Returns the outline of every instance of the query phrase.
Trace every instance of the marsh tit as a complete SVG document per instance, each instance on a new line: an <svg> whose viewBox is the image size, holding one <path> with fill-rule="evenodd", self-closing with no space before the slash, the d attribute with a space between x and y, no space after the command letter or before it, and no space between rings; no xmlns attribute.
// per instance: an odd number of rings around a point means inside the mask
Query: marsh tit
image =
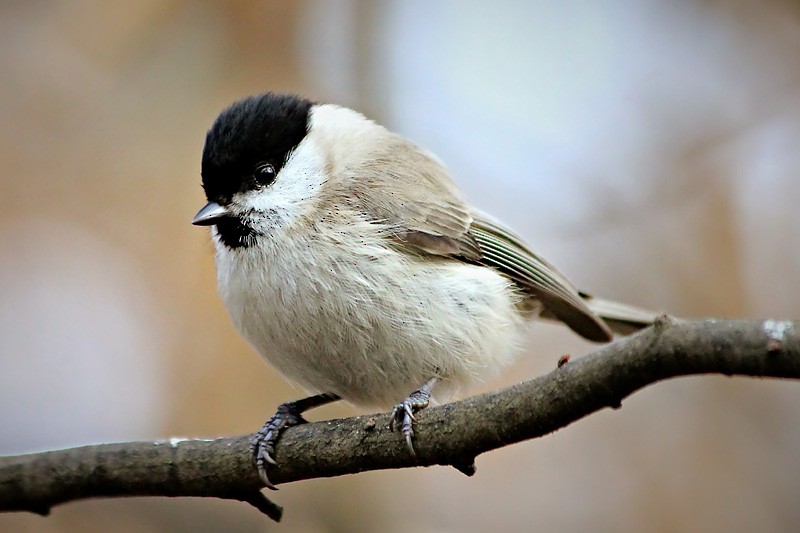
<svg viewBox="0 0 800 533"><path fill-rule="evenodd" d="M610 342L613 332L628 333L652 323L654 313L586 295L499 221L469 205L441 161L431 153L352 110L338 105L316 103L293 95L267 93L238 101L221 113L207 134L202 161L202 182L208 202L192 220L195 225L210 226L216 253L218 290L237 329L261 355L289 379L316 395L282 405L257 434L251 448L261 479L270 487L267 471L278 435L283 428L303 422L302 411L341 399L361 406L395 406L388 426L399 426L412 453L414 412L427 406L434 390L440 399L492 374L512 360L520 345L524 324L528 318L556 319L590 341Z"/></svg>

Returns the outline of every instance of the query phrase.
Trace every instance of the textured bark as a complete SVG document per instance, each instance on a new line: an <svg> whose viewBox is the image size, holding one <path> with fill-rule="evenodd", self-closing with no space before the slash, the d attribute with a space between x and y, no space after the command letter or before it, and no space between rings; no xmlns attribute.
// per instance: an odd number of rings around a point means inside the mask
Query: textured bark
<svg viewBox="0 0 800 533"><path fill-rule="evenodd" d="M672 377L712 373L728 375L800 379L800 333L795 323L787 321L674 320L663 316L655 325L635 335L604 346L585 357L563 363L546 375L496 392L425 410L417 415L415 442L416 458L410 455L400 434L387 431L388 413L306 424L286 430L275 449L277 465L269 470L270 479L277 484L312 478L330 477L372 470L450 464L470 476L474 471L474 458L484 452L548 434L605 407L619 408L623 399L644 386ZM262 486L249 457L250 436L208 440L196 439L95 445L27 455L0 458L0 511L29 511L45 514L55 505L82 498L136 496L208 496L246 501L277 520L282 510L259 492Z"/></svg>

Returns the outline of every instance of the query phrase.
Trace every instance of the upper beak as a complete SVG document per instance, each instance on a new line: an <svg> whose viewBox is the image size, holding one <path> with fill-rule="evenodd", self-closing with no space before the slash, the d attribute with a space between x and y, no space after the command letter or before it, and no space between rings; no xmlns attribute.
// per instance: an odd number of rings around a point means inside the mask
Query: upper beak
<svg viewBox="0 0 800 533"><path fill-rule="evenodd" d="M210 202L197 212L192 221L193 225L203 226L214 225L221 219L230 216L228 209L215 202Z"/></svg>

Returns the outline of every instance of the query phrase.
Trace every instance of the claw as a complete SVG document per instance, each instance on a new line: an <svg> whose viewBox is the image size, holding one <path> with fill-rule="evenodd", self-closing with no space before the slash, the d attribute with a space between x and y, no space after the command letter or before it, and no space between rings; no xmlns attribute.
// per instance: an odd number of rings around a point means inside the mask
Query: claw
<svg viewBox="0 0 800 533"><path fill-rule="evenodd" d="M406 432L405 438L407 446L410 452L413 457L416 457L416 453L413 446L413 430L412 430L407 433Z"/></svg>
<svg viewBox="0 0 800 533"><path fill-rule="evenodd" d="M278 490L278 488L273 485L269 480L266 468L264 464L264 458L260 457L257 461L257 468L259 476L264 484L264 486L272 490Z"/></svg>

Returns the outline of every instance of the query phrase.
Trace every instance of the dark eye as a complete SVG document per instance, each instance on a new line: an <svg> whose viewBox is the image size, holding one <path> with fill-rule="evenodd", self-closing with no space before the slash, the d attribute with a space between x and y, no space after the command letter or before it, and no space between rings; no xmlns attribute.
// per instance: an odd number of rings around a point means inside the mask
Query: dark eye
<svg viewBox="0 0 800 533"><path fill-rule="evenodd" d="M276 176L275 168L272 164L266 163L261 163L256 166L254 176L258 183L265 186L271 184L274 180Z"/></svg>

